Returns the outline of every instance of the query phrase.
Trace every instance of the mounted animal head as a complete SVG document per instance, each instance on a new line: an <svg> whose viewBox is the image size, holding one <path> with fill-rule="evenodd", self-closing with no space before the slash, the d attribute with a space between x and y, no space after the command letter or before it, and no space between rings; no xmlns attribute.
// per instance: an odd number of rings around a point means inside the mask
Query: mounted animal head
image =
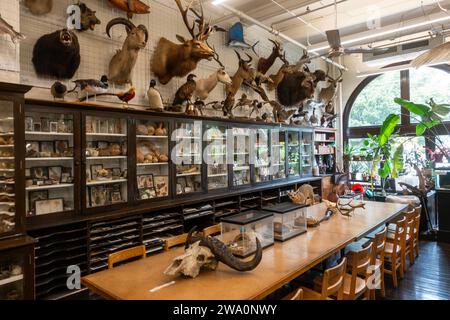
<svg viewBox="0 0 450 320"><path fill-rule="evenodd" d="M127 37L124 42L123 49L130 50L139 50L145 48L147 44L149 36L147 28L143 25L135 26L131 21L124 18L115 18L109 22L106 28L106 33L111 39L110 31L113 26L118 25L124 25L126 29L127 33Z"/></svg>
<svg viewBox="0 0 450 320"><path fill-rule="evenodd" d="M333 100L337 93L338 85L340 83L343 81L343 71L339 68L340 76L336 79L335 79L329 76L329 67L328 67L326 75L327 82L329 83L329 86L325 88L321 89L320 93L319 94L319 101L323 103L327 108L327 112L332 110L333 107L330 105L333 101Z"/></svg>
<svg viewBox="0 0 450 320"><path fill-rule="evenodd" d="M115 18L109 22L106 28L107 35L110 37L110 31L113 26L118 25L124 25L127 32L127 37L123 44L122 50L119 50L112 58L109 65L109 78L111 82L119 85L132 84L131 75L137 60L139 51L144 48L147 44L149 36L147 28L143 25L136 26L129 20L122 18Z"/></svg>
<svg viewBox="0 0 450 320"><path fill-rule="evenodd" d="M232 80L228 73L225 71L225 67L221 61L220 62L220 57L218 53L215 49L215 47L213 47L214 54L213 58L220 66L220 67L217 71L217 80L221 83L228 85L230 85L232 84ZM206 42L208 45L209 47L209 44L206 40Z"/></svg>
<svg viewBox="0 0 450 320"><path fill-rule="evenodd" d="M76 42L78 42L74 33L66 29L63 29L59 31L59 41L63 46L68 48L72 46Z"/></svg>
<svg viewBox="0 0 450 320"><path fill-rule="evenodd" d="M232 85L227 87L227 93L234 96L239 90L241 86L244 81L252 81L255 75L255 69L251 67L250 63L252 62L253 58L246 53L248 59L244 60L239 53L235 49L235 52L239 60L239 67L235 74L232 78Z"/></svg>
<svg viewBox="0 0 450 320"><path fill-rule="evenodd" d="M101 23L101 22L96 16L96 11L92 10L83 3L79 3L78 6L80 8L81 14L81 31L85 31L89 29L93 31L94 30L96 25Z"/></svg>
<svg viewBox="0 0 450 320"><path fill-rule="evenodd" d="M329 66L327 66L327 71L326 76L327 80L331 85L333 88L337 88L338 83L342 83L343 81L343 70L339 68L338 69L340 74L338 78L335 79L329 76Z"/></svg>
<svg viewBox="0 0 450 320"><path fill-rule="evenodd" d="M266 74L268 70L272 67L277 58L281 58L283 55L283 50L280 43L277 42L270 39L268 40L273 43L274 47L273 47L271 55L267 58L260 58L258 62L257 70L262 74Z"/></svg>
<svg viewBox="0 0 450 320"><path fill-rule="evenodd" d="M175 0L180 11L185 25L192 39L187 39L180 35L175 36L181 44L176 44L164 38L161 38L155 50L152 60L152 71L159 79L162 84L167 84L174 77L183 77L196 69L198 62L204 59L212 60L214 56L214 51L206 42L210 35L217 31L224 32L226 30L216 26L212 26L205 21L203 7L200 1L200 13L191 7L195 0L191 0L187 7L183 8L180 0ZM193 13L197 18L191 23L188 17L189 12Z"/></svg>

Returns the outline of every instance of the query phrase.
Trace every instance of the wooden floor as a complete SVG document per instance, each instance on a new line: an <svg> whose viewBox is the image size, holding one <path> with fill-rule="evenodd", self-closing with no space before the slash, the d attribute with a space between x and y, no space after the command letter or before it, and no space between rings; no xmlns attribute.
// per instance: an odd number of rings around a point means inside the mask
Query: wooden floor
<svg viewBox="0 0 450 320"><path fill-rule="evenodd" d="M431 242L421 242L420 255L413 266L408 268L404 279L399 281L399 285L397 289L392 288L391 277L386 277L386 299L391 300L450 300L450 244ZM407 263L409 267L409 259Z"/></svg>

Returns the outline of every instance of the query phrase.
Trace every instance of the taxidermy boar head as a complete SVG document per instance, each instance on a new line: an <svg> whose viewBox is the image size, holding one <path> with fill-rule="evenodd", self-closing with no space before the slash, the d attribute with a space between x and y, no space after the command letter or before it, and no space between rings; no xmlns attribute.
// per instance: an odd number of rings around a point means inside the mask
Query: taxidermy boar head
<svg viewBox="0 0 450 320"><path fill-rule="evenodd" d="M110 31L113 26L120 24L125 26L127 33L127 37L124 42L122 49L117 51L111 60L109 66L109 73L108 77L111 82L119 85L132 84L132 80L131 78L132 72L137 60L139 51L146 47L149 35L147 28L143 25L136 26L129 20L122 18L115 18L109 22L106 28L107 35L110 37Z"/></svg>
<svg viewBox="0 0 450 320"><path fill-rule="evenodd" d="M212 270L216 270L218 263L214 255L209 248L200 245L200 240L190 246L183 255L176 257L172 263L164 272L164 274L170 276L183 275L188 277L195 278L199 275L201 269L203 268Z"/></svg>
<svg viewBox="0 0 450 320"><path fill-rule="evenodd" d="M216 26L212 26L205 21L203 9L200 1L201 12L199 13L191 7L194 1L191 0L186 9L182 7L181 0L175 0L176 3L182 15L183 20L192 38L193 39L185 39L183 36L177 35L177 39L182 44L176 44L170 41L165 38L161 38L158 43L152 58L151 70L163 85L170 82L173 77L184 77L196 69L198 62L204 59L212 60L215 51L207 45L206 41L211 34L217 31L226 31ZM188 18L189 11L193 13L197 18L191 25ZM197 26L198 32L194 32Z"/></svg>
<svg viewBox="0 0 450 320"><path fill-rule="evenodd" d="M68 79L72 78L78 69L81 60L80 53L80 48L78 39L74 32L64 29L43 36L37 41L34 48L32 61L34 65L36 72L39 76L47 76L54 77L58 79Z"/></svg>
<svg viewBox="0 0 450 320"><path fill-rule="evenodd" d="M96 11L93 11L83 3L79 3L78 5L80 9L81 13L81 27L80 31L92 30L92 32L97 24L101 24L101 22L96 16Z"/></svg>

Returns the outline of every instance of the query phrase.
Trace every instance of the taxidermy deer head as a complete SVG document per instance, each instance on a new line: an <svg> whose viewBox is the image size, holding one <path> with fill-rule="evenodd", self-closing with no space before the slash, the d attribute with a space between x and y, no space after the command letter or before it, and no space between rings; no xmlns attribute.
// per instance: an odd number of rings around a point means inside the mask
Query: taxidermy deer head
<svg viewBox="0 0 450 320"><path fill-rule="evenodd" d="M263 73L261 74L266 74L275 62L277 58L282 58L283 56L283 51L280 43L277 42L270 39L268 40L274 44L274 46L271 55L267 58L261 58L259 59L257 68L258 72Z"/></svg>
<svg viewBox="0 0 450 320"><path fill-rule="evenodd" d="M109 22L106 28L107 35L110 37L110 31L113 26L120 24L125 26L128 35L124 42L122 49L117 51L111 60L109 66L109 73L108 77L110 82L120 85L128 84L132 84L132 80L131 78L132 72L137 60L139 51L147 45L149 35L147 28L143 25L136 26L129 20L122 18L115 18Z"/></svg>
<svg viewBox="0 0 450 320"><path fill-rule="evenodd" d="M321 89L320 93L319 94L319 101L323 103L326 107L326 112L332 114L330 113L334 113L333 101L337 93L338 85L340 83L343 81L343 71L339 68L340 76L336 79L335 79L329 76L329 68L328 68L326 77L329 84L329 86L325 88Z"/></svg>
<svg viewBox="0 0 450 320"><path fill-rule="evenodd" d="M197 84L195 94L196 98L203 100L207 99L211 91L217 86L219 82L228 85L232 85L232 79L225 70L225 67L220 60L220 57L214 47L214 60L220 65L219 69L208 77L208 78L197 80Z"/></svg>
<svg viewBox="0 0 450 320"><path fill-rule="evenodd" d="M225 32L225 30L216 26L212 26L205 21L203 8L200 2L201 13L191 8L194 0L191 0L186 9L182 7L181 0L175 0L176 3L182 15L183 20L192 38L186 39L178 34L176 37L181 44L176 44L170 41L165 38L161 38L158 43L152 58L151 70L163 85L170 82L173 77L184 77L196 69L198 62L204 59L212 60L215 51L207 45L206 41L212 33L218 31ZM191 12L198 18L192 24L189 22L188 13ZM197 26L198 32L194 32Z"/></svg>

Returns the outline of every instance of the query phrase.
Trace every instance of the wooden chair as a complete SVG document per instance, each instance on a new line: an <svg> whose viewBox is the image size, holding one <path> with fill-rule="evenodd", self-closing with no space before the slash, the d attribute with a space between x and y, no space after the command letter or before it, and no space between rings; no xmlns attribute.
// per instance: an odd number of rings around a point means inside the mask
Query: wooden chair
<svg viewBox="0 0 450 320"><path fill-rule="evenodd" d="M402 257L405 269L406 271L406 257L409 257L411 267L414 263L415 258L414 253L414 233L416 221L416 214L414 210L411 215L407 216L406 231L405 245L404 254Z"/></svg>
<svg viewBox="0 0 450 320"><path fill-rule="evenodd" d="M299 288L303 291L303 300L334 300L329 297L335 297L339 300L343 300L344 278L345 273L347 265L347 258L344 257L340 263L336 266L325 271L322 278L317 282L317 291L304 287Z"/></svg>
<svg viewBox="0 0 450 320"><path fill-rule="evenodd" d="M171 248L182 244L185 244L188 236L188 234L186 233L176 236L175 236L168 238L165 240L164 249L166 251L170 250Z"/></svg>
<svg viewBox="0 0 450 320"><path fill-rule="evenodd" d="M419 256L419 241L420 227L422 208L421 204L420 206L419 206L415 208L416 214L416 220L414 234L414 249L416 256Z"/></svg>
<svg viewBox="0 0 450 320"><path fill-rule="evenodd" d="M393 285L396 289L398 284L397 274L397 270L399 270L401 279L404 277L404 269L402 257L402 245L404 245L405 238L406 232L406 218L404 217L400 220L396 222L396 228L393 241L389 241L389 237L386 243L385 252L385 262L391 262L391 268L389 269L385 267L385 273L392 275Z"/></svg>
<svg viewBox="0 0 450 320"><path fill-rule="evenodd" d="M283 298L282 300L289 300L294 301L303 300L303 288L302 290L301 288L292 294L290 294Z"/></svg>
<svg viewBox="0 0 450 320"><path fill-rule="evenodd" d="M108 267L109 269L113 269L114 265L117 263L125 261L134 258L139 257L146 258L146 250L145 245L140 245L142 246L139 246L120 251L109 255L108 258Z"/></svg>
<svg viewBox="0 0 450 320"><path fill-rule="evenodd" d="M208 237L206 236L211 236L219 234L221 234L222 230L222 225L220 224L219 224L203 229L202 234L203 232L203 236Z"/></svg>
<svg viewBox="0 0 450 320"><path fill-rule="evenodd" d="M371 262L371 266L373 266L373 272L380 274L380 286L381 296L385 298L385 293L384 270L384 262L385 250L387 238L387 232L388 230L386 226L382 231L376 234L373 242ZM375 300L375 290L371 290L371 298Z"/></svg>
<svg viewBox="0 0 450 320"><path fill-rule="evenodd" d="M373 243L370 243L369 245L356 252L351 252L346 256L350 264L348 268L351 268L351 274L347 273L344 275L344 279L343 294L345 300L354 300L364 295L366 299L370 299L370 291L368 290L367 283L368 277L369 279L368 268L372 260L373 253L372 252Z"/></svg>

